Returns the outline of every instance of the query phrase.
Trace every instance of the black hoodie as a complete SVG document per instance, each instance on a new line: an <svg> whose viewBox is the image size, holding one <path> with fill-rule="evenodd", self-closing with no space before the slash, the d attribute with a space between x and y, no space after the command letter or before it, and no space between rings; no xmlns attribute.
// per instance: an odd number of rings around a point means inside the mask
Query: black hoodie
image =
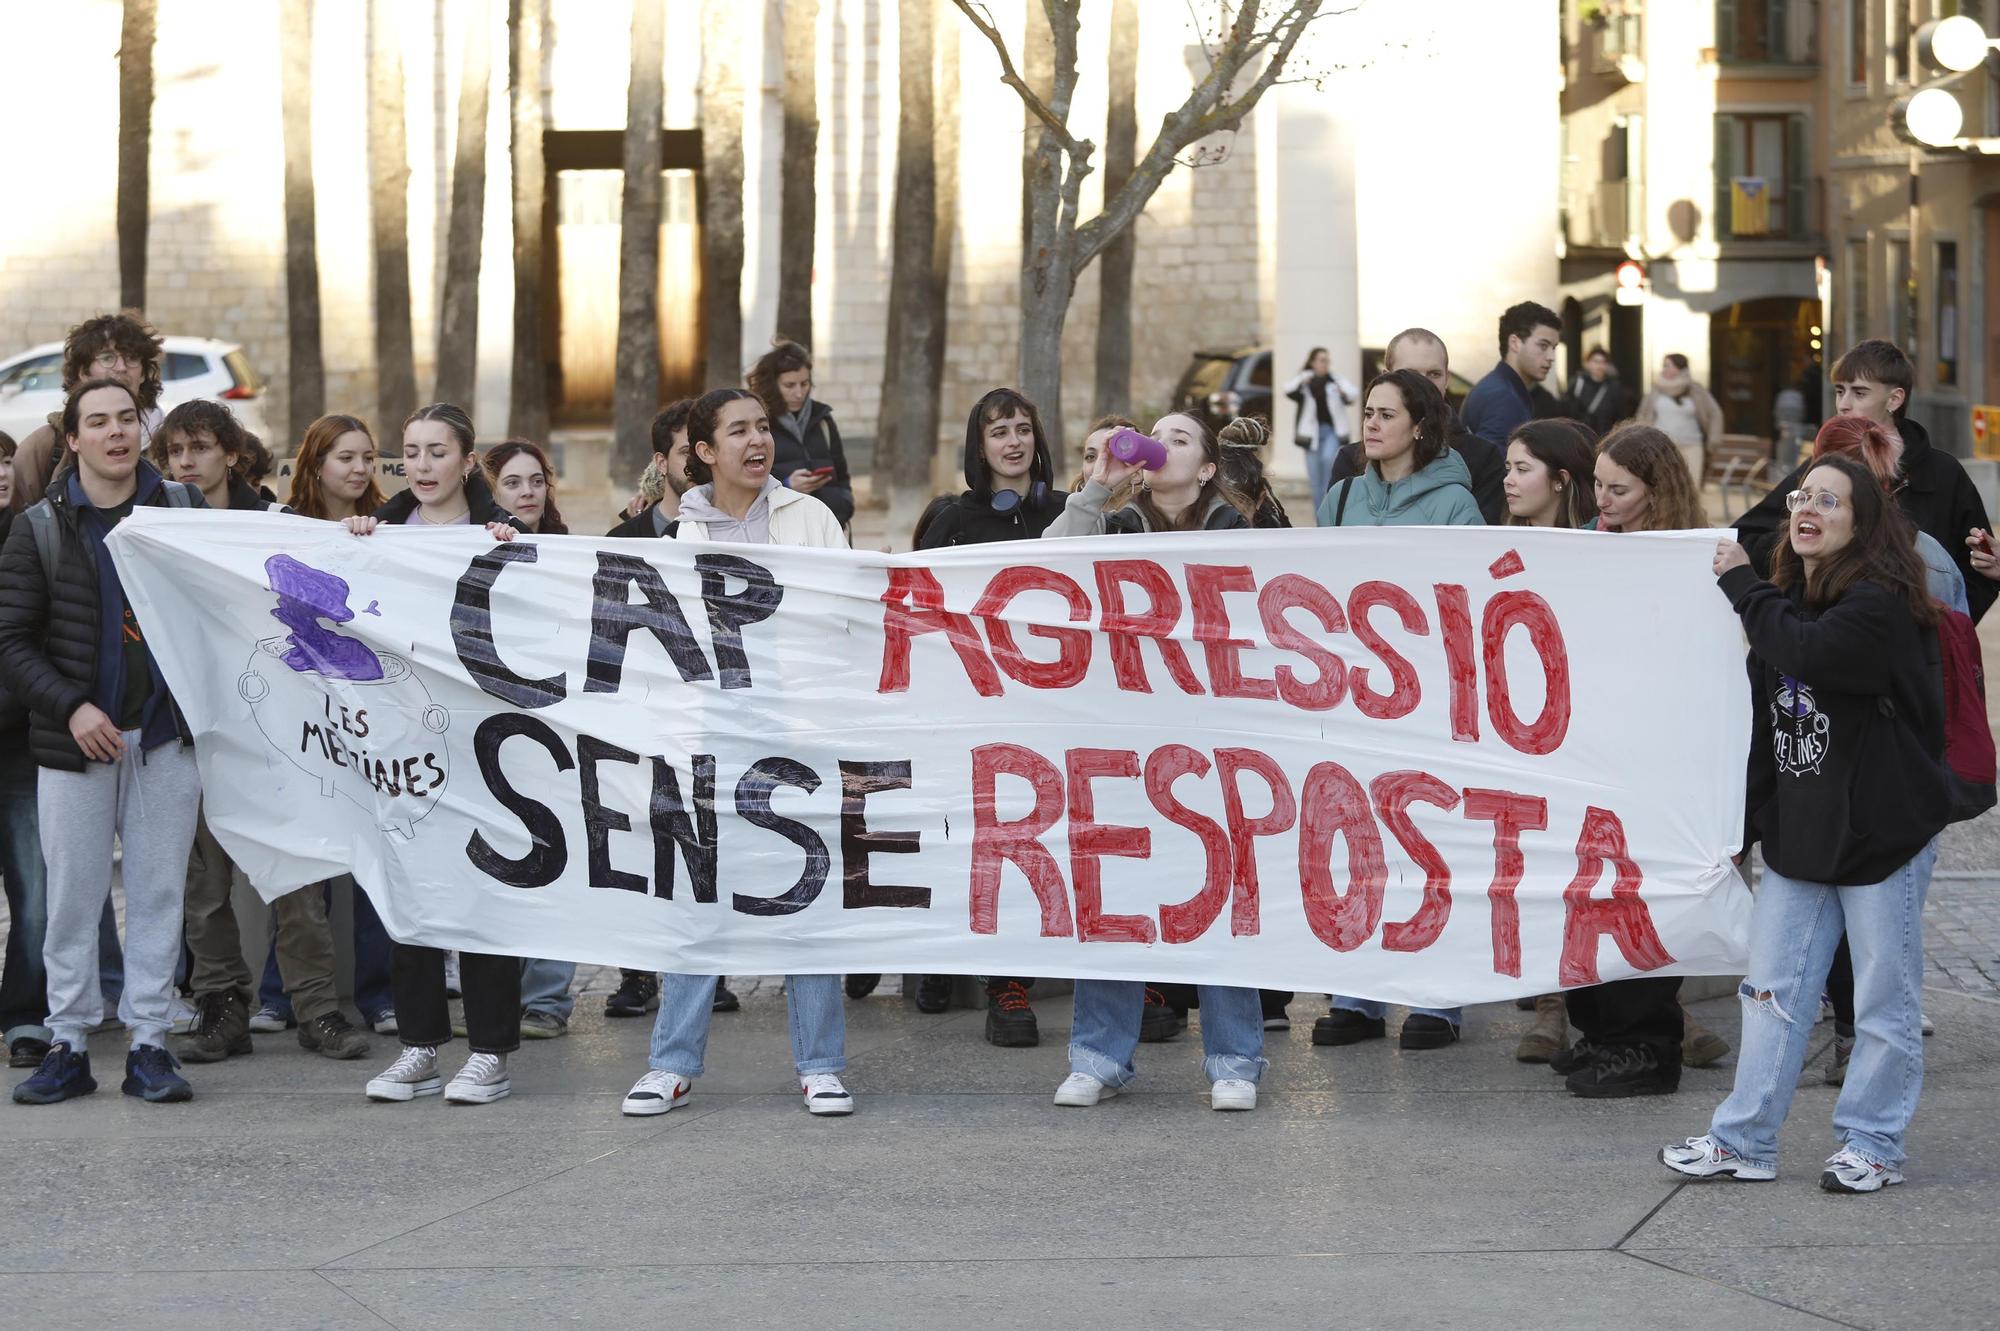
<svg viewBox="0 0 2000 1331"><path fill-rule="evenodd" d="M1805 606L1803 586L1788 593L1739 565L1718 580L1740 617L1749 642L1753 729L1747 781L1745 846L1761 840L1766 863L1789 879L1846 886L1881 883L1920 851L1951 817L1951 788L1944 766L1942 672L1933 631L1918 624L1896 594L1872 580L1857 581L1835 604L1816 611Z"/></svg>
<svg viewBox="0 0 2000 1331"><path fill-rule="evenodd" d="M1896 427L1905 445L1900 463L1905 484L1896 494L1901 507L1917 528L1933 537L1950 555L1963 576L1971 618L1977 623L2000 595L2000 588L1973 569L1965 539L1972 527L1987 528L1989 519L1978 491L1958 459L1934 448L1924 428L1915 421L1901 420ZM1813 464L1809 459L1735 522L1738 537L1759 573L1768 575L1772 550L1786 528L1785 496L1800 485Z"/></svg>
<svg viewBox="0 0 2000 1331"><path fill-rule="evenodd" d="M790 412L771 413L769 422L775 446L769 474L789 486L789 477L795 470L834 467L832 479L811 494L832 510L843 529L851 523L854 510L852 483L839 431L829 407L809 397L803 439L796 430Z"/></svg>
<svg viewBox="0 0 2000 1331"><path fill-rule="evenodd" d="M985 459L981 410L976 404L968 418L963 455L963 471L969 488L932 520L918 549L1040 538L1050 523L1061 514L1067 495L1053 487L1053 461L1045 440L1037 436L1034 460L1030 470L1031 492L1009 512L1002 513L993 508L991 478Z"/></svg>

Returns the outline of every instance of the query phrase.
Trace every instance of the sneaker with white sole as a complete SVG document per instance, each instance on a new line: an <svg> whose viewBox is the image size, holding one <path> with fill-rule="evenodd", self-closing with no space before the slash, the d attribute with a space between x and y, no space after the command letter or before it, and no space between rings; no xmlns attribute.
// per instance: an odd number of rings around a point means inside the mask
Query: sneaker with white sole
<svg viewBox="0 0 2000 1331"><path fill-rule="evenodd" d="M504 1054L474 1052L444 1089L444 1098L448 1103L465 1104L481 1104L493 1102L510 1094L511 1086Z"/></svg>
<svg viewBox="0 0 2000 1331"><path fill-rule="evenodd" d="M664 1114L686 1100L691 1089L691 1080L670 1072L655 1069L650 1070L637 1081L621 1102L621 1113L627 1116L650 1116Z"/></svg>
<svg viewBox="0 0 2000 1331"><path fill-rule="evenodd" d="M1256 1109L1258 1085L1248 1079L1219 1079L1211 1085L1211 1109L1218 1111L1248 1111Z"/></svg>
<svg viewBox="0 0 2000 1331"><path fill-rule="evenodd" d="M1659 1153L1661 1163L1681 1174L1696 1178L1730 1177L1742 1181L1770 1181L1776 1178L1776 1169L1746 1161L1714 1141L1712 1137L1704 1136L1687 1139L1685 1145L1663 1147Z"/></svg>
<svg viewBox="0 0 2000 1331"><path fill-rule="evenodd" d="M1847 1147L1829 1158L1820 1179L1820 1186L1824 1191L1836 1193L1870 1193L1904 1182L1904 1176L1899 1169L1868 1160Z"/></svg>
<svg viewBox="0 0 2000 1331"><path fill-rule="evenodd" d="M273 1007L267 1005L261 1007L248 1018L248 1029L254 1033L280 1033L297 1025L296 1019L283 1014Z"/></svg>
<svg viewBox="0 0 2000 1331"><path fill-rule="evenodd" d="M1059 1086L1054 1094L1053 1103L1058 1106L1071 1107L1089 1107L1116 1096L1119 1092L1119 1088L1105 1083L1087 1073L1073 1072Z"/></svg>
<svg viewBox="0 0 2000 1331"><path fill-rule="evenodd" d="M399 1057L385 1072L370 1080L366 1086L366 1097L380 1101L407 1101L417 1097L438 1094L442 1088L435 1048L430 1046L412 1046L405 1048Z"/></svg>
<svg viewBox="0 0 2000 1331"><path fill-rule="evenodd" d="M801 1078L801 1088L805 1106L810 1113L816 1116L845 1116L854 1111L854 1099L837 1075L831 1073L808 1074Z"/></svg>
<svg viewBox="0 0 2000 1331"><path fill-rule="evenodd" d="M376 1015L369 1023L373 1031L378 1034L391 1035L398 1034L399 1029L395 1012L393 1008L387 1008Z"/></svg>
<svg viewBox="0 0 2000 1331"><path fill-rule="evenodd" d="M1928 1015L1920 1011L1919 1017L1920 1021L1920 1032L1923 1037L1931 1037L1935 1035L1935 1025Z"/></svg>

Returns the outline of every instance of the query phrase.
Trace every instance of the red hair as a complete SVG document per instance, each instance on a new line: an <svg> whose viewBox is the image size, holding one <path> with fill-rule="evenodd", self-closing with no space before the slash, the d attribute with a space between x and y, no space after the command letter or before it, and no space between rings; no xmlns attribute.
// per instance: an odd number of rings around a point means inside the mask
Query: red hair
<svg viewBox="0 0 2000 1331"><path fill-rule="evenodd" d="M1838 455L1850 456L1865 465L1885 490L1893 490L1899 480L1902 444L1881 426L1858 416L1833 416L1822 425L1815 440L1813 457L1815 461Z"/></svg>

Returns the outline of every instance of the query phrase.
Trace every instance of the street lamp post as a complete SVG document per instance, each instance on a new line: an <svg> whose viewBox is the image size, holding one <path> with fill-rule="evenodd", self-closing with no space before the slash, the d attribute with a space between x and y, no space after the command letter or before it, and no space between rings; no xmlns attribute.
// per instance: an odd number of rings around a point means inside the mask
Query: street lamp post
<svg viewBox="0 0 2000 1331"><path fill-rule="evenodd" d="M1963 75L1985 64L2000 43L1989 37L1976 20L1963 14L1924 23L1915 37L1920 62L1945 76L1928 83L1896 102L1891 122L1898 135L1919 148L1984 155L2000 155L2000 137L1963 137L1964 110L1952 87Z"/></svg>

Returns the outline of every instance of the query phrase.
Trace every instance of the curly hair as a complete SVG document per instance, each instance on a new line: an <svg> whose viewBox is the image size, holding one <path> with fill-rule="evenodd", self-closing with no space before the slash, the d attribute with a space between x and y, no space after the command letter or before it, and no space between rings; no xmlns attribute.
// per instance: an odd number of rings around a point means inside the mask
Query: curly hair
<svg viewBox="0 0 2000 1331"><path fill-rule="evenodd" d="M296 514L323 520L332 517L320 476L327 457L339 439L349 433L358 432L368 439L371 448L376 447L372 432L360 418L342 413L320 416L306 428L295 459L288 504ZM366 489L355 502L354 512L364 515L373 513L387 501L375 472L371 469Z"/></svg>
<svg viewBox="0 0 2000 1331"><path fill-rule="evenodd" d="M134 310L96 315L70 329L64 341L62 382L65 393L71 393L86 380L105 377L95 373L94 359L105 352L118 352L141 363L144 369L136 400L142 413L156 406L162 390L163 339Z"/></svg>
<svg viewBox="0 0 2000 1331"><path fill-rule="evenodd" d="M1250 504L1253 525L1267 525L1273 513L1282 514L1282 506L1277 504L1265 474L1261 451L1272 433L1266 421L1257 416L1239 416L1228 423L1216 434L1220 457L1219 474Z"/></svg>
<svg viewBox="0 0 2000 1331"><path fill-rule="evenodd" d="M743 400L761 401L755 393L738 388L718 388L696 399L689 413L687 430L690 448L685 466L686 474L693 485L713 485L714 475L711 466L700 457L696 444L705 442L714 447L721 412L730 403Z"/></svg>
<svg viewBox="0 0 2000 1331"><path fill-rule="evenodd" d="M1635 530L1650 531L1705 529L1709 524L1691 475L1677 445L1663 432L1651 426L1629 425L1615 430L1603 440L1598 453L1632 474L1649 490L1649 506Z"/></svg>
<svg viewBox="0 0 2000 1331"><path fill-rule="evenodd" d="M775 418L786 410L777 382L779 376L800 370L810 371L814 365L811 356L805 346L781 336L774 339L772 349L759 358L745 377L746 386L763 404L768 415Z"/></svg>
<svg viewBox="0 0 2000 1331"><path fill-rule="evenodd" d="M510 438L490 448L482 462L490 487L498 497L501 472L508 462L525 455L533 459L544 475L547 487L547 496L538 528L538 534L565 535L569 532L556 504L556 475L548 455L540 445L522 438Z"/></svg>
<svg viewBox="0 0 2000 1331"><path fill-rule="evenodd" d="M147 453L148 460L165 475L168 469L168 446L171 438L206 433L214 440L225 456L232 459L231 468L235 474L247 476L244 464L251 459L250 437L227 406L210 399L196 399L180 404L169 412L151 440Z"/></svg>

